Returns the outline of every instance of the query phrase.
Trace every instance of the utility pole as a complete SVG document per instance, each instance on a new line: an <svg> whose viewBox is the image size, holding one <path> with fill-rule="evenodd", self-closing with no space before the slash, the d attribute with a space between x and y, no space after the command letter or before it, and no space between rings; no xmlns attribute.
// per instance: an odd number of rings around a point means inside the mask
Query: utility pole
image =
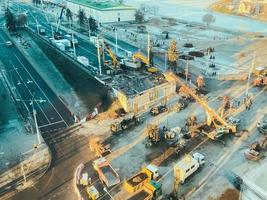
<svg viewBox="0 0 267 200"><path fill-rule="evenodd" d="M41 140L40 133L37 121L36 115L37 115L36 111L34 107L34 103L35 102L31 101L33 112L34 121L36 130L38 146L41 144Z"/></svg>
<svg viewBox="0 0 267 200"><path fill-rule="evenodd" d="M101 63L100 54L100 49L99 38L97 38L97 49L98 57L99 71L100 75L102 75Z"/></svg>
<svg viewBox="0 0 267 200"><path fill-rule="evenodd" d="M75 46L74 37L73 30L71 30L72 36L72 43L74 55L76 58L76 50Z"/></svg>
<svg viewBox="0 0 267 200"><path fill-rule="evenodd" d="M54 36L53 26L51 22L51 26L52 38L55 39Z"/></svg>
<svg viewBox="0 0 267 200"><path fill-rule="evenodd" d="M37 18L36 20L36 24L38 36L40 34L39 31L39 26Z"/></svg>
<svg viewBox="0 0 267 200"><path fill-rule="evenodd" d="M253 56L253 57L250 69L249 70L247 83L246 90L246 95L248 98L249 83L250 85L251 74L254 69L255 63L255 58L256 56L254 51Z"/></svg>
<svg viewBox="0 0 267 200"><path fill-rule="evenodd" d="M167 58L168 60L167 56L167 52L165 52L165 71L167 71Z"/></svg>
<svg viewBox="0 0 267 200"><path fill-rule="evenodd" d="M118 42L117 39L118 41L117 32L117 28L115 28L115 32L116 46L116 56L118 53Z"/></svg>
<svg viewBox="0 0 267 200"><path fill-rule="evenodd" d="M16 99L16 101L26 102L30 102L31 107L32 105L33 115L34 123L36 131L37 137L37 142L38 142L37 146L38 146L42 143L41 138L40 130L39 129L36 114L37 116L37 113L34 106L34 102L40 102L38 103L46 102L46 100L41 100L43 99L37 100L33 99L29 100L26 100Z"/></svg>
<svg viewBox="0 0 267 200"><path fill-rule="evenodd" d="M147 41L147 47L148 61L148 66L150 66L150 35L148 32Z"/></svg>
<svg viewBox="0 0 267 200"><path fill-rule="evenodd" d="M25 172L23 162L21 158L20 159L21 171L23 175L24 182L26 183L27 181Z"/></svg>
<svg viewBox="0 0 267 200"><path fill-rule="evenodd" d="M189 63L187 59L186 62L186 84L188 81L188 76L189 68L188 70L189 66Z"/></svg>

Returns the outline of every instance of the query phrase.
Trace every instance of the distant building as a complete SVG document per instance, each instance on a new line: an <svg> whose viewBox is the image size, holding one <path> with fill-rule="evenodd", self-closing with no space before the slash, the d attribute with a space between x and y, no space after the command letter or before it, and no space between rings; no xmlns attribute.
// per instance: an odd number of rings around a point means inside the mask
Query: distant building
<svg viewBox="0 0 267 200"><path fill-rule="evenodd" d="M111 1L107 1L101 0L103 1L83 0L67 0L66 3L67 8L69 8L73 13L78 14L78 13L80 9L84 10L85 13L87 17L91 16L95 19L100 23L108 23L119 22L134 21L135 19L135 8L133 7L122 4L116 3Z"/></svg>
<svg viewBox="0 0 267 200"><path fill-rule="evenodd" d="M239 168L240 175L242 172L241 178L243 179L243 183L241 186L241 193L240 200L266 200L267 198L267 175L266 171L267 167L267 163L265 160L265 163L261 163L261 165L252 167L251 170L245 172L245 174L242 170L242 167Z"/></svg>
<svg viewBox="0 0 267 200"><path fill-rule="evenodd" d="M256 15L260 14L262 12L263 8L267 3L267 0L241 0L239 4L239 5L238 9L239 13L249 15L253 14Z"/></svg>

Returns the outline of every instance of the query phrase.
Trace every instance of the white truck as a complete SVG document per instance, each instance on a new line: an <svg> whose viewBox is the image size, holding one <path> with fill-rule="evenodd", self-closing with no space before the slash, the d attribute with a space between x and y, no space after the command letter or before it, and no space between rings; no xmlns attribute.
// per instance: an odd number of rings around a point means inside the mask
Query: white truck
<svg viewBox="0 0 267 200"><path fill-rule="evenodd" d="M95 46L96 48L97 46L97 39L98 39L100 47L101 46L105 45L104 44L104 40L96 37L97 36L90 36L90 42L92 42Z"/></svg>
<svg viewBox="0 0 267 200"><path fill-rule="evenodd" d="M52 39L52 43L63 51L67 50L65 49L71 47L71 45L70 41L66 39L62 39L56 40Z"/></svg>
<svg viewBox="0 0 267 200"><path fill-rule="evenodd" d="M205 156L197 152L192 155L187 155L174 165L174 176L177 182L183 184L187 178L199 169L205 162Z"/></svg>
<svg viewBox="0 0 267 200"><path fill-rule="evenodd" d="M89 62L88 58L87 58L84 56L77 56L77 61L87 67L89 66Z"/></svg>
<svg viewBox="0 0 267 200"><path fill-rule="evenodd" d="M68 40L69 40L72 45L74 44L76 47L78 44L78 40L76 38L72 38L72 35L68 34L67 34L63 37Z"/></svg>

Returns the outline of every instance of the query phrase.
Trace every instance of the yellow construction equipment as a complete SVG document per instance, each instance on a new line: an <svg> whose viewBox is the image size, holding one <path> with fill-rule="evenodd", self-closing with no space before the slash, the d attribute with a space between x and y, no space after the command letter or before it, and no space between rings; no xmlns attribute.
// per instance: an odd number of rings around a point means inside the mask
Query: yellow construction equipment
<svg viewBox="0 0 267 200"><path fill-rule="evenodd" d="M140 52L137 52L132 56L133 60L139 60L145 64L147 65L147 71L153 73L155 73L159 70L155 67L151 67L150 64L149 59L144 55Z"/></svg>
<svg viewBox="0 0 267 200"><path fill-rule="evenodd" d="M205 82L203 76L198 76L196 80L197 87L199 88L203 88L205 86Z"/></svg>
<svg viewBox="0 0 267 200"><path fill-rule="evenodd" d="M209 127L213 122L214 126L215 124L216 130L215 132L207 133L207 136L212 139L214 140L215 139L219 136L218 135L217 133L224 132L230 132L235 133L236 131L236 126L234 125L229 124L220 116L212 109L209 107L207 102L203 99L196 95L194 91L193 91L182 81L174 74L171 72L169 72L164 74L167 80L173 81L174 80L181 86L179 91L186 94L187 95L189 95L194 98L199 105L201 105L206 112L207 116L207 120L206 123ZM220 123L220 125L217 124Z"/></svg>
<svg viewBox="0 0 267 200"><path fill-rule="evenodd" d="M169 48L167 53L168 55L168 60L173 63L177 61L178 56L177 49L177 42L174 40L172 40Z"/></svg>
<svg viewBox="0 0 267 200"><path fill-rule="evenodd" d="M117 60L116 56L112 51L108 44L105 42L103 42L106 50L107 51L109 55L112 60L112 64L115 68L118 67L120 66L118 65L120 65L118 60Z"/></svg>

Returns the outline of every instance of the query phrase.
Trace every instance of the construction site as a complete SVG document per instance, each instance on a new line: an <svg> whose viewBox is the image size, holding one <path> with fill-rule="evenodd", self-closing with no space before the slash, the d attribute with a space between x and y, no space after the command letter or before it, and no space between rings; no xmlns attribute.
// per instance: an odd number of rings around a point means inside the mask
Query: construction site
<svg viewBox="0 0 267 200"><path fill-rule="evenodd" d="M266 35L264 28L254 31L245 29L241 30L222 24L199 22L199 17L206 13L206 5L191 13L198 19L185 19L181 11L182 17L177 19L174 14L178 8L175 1L168 1L158 9L166 16L147 11L147 18L141 23L129 22L102 24L98 37L74 27L70 35L64 35L68 30L68 25L62 16L66 7L62 6L58 8L60 14L57 23L50 23L55 26L57 31L50 36L45 25L41 25L46 33L41 34L38 25L30 30L32 37L40 38L63 57L72 62L74 67L80 68L111 93L113 102L106 111L98 112L96 105L93 112L86 116L86 120L81 120L74 116L75 123L49 137L53 138L49 145L56 149L55 166L34 190L38 190L45 182L45 188L56 177L61 177L65 182L55 184L46 194L36 192L39 198L55 198L93 200L231 200L267 200L266 168L267 162L267 70L265 51ZM143 3L150 7L161 2L157 0L153 4L145 0L141 2L137 0L131 4ZM226 16L214 14L217 20L225 20ZM21 192L26 197L34 193L30 190ZM22 199L18 192L14 199ZM64 169L70 177L64 177ZM90 51L90 56L81 54ZM229 16L228 21L234 19ZM193 7L198 7L197 2Z"/></svg>

